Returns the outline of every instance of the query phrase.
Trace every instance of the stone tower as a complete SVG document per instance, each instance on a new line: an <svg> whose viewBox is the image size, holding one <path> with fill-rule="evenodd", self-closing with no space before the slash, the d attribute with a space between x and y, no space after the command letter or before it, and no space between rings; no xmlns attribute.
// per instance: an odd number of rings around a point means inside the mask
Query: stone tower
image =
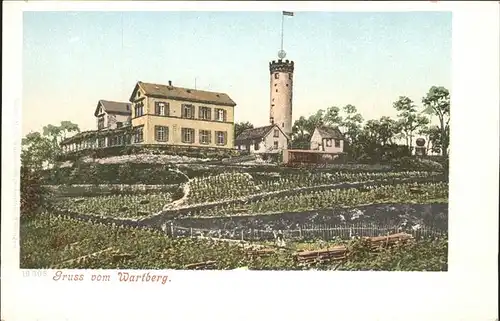
<svg viewBox="0 0 500 321"><path fill-rule="evenodd" d="M291 135L292 131L292 109L293 87L293 82L294 62L292 61L279 59L278 61L273 61L269 63L270 75L270 124L277 124L287 135Z"/></svg>

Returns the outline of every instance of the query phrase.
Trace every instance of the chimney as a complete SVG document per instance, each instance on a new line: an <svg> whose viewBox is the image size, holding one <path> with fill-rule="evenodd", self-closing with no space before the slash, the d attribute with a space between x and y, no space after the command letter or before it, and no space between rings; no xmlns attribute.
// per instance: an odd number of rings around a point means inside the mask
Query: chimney
<svg viewBox="0 0 500 321"><path fill-rule="evenodd" d="M169 87L172 87L172 82L170 79L168 82Z"/></svg>

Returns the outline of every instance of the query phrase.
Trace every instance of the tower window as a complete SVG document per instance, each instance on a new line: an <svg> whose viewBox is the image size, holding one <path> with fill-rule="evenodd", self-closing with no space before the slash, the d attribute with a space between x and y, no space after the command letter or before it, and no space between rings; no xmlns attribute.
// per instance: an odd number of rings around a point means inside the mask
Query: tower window
<svg viewBox="0 0 500 321"><path fill-rule="evenodd" d="M275 73L274 76L275 79L279 79L279 73Z"/></svg>
<svg viewBox="0 0 500 321"><path fill-rule="evenodd" d="M284 127L284 123L282 123L282 127Z"/></svg>
<svg viewBox="0 0 500 321"><path fill-rule="evenodd" d="M277 85L278 84L274 84L275 88Z"/></svg>
<svg viewBox="0 0 500 321"><path fill-rule="evenodd" d="M278 92L278 89L276 89L276 92Z"/></svg>
<svg viewBox="0 0 500 321"><path fill-rule="evenodd" d="M290 84L286 84L286 87L290 86L288 85Z"/></svg>

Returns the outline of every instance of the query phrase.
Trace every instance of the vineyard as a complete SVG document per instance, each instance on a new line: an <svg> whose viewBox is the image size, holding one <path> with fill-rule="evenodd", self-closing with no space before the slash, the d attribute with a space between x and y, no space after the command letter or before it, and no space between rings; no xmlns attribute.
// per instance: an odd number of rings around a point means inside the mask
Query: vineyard
<svg viewBox="0 0 500 321"><path fill-rule="evenodd" d="M250 245L243 243L223 242L215 240L192 238L169 238L159 231L143 229L116 227L64 219L45 214L21 226L21 268L114 269L186 269L197 264L209 262L210 269L232 269L243 266L256 270L293 270L316 269L359 270L440 271L447 270L447 238L427 239L399 245L375 252L363 245L363 240L357 240L348 242L324 243L323 247L343 244L352 249L353 254L340 264L336 261L330 262L321 262L304 265L296 259L296 250L314 249L314 243L298 243L282 249L268 249L265 244Z"/></svg>
<svg viewBox="0 0 500 321"><path fill-rule="evenodd" d="M149 178L131 170L130 164L111 167L101 164L104 168L63 170L73 178L69 184L46 185L50 193L51 205L44 213L23 222L21 226L21 267L26 268L129 268L134 269L203 267L203 262L211 262L205 268L228 269L247 266L251 269L310 269L381 270L446 270L448 213L448 179L440 170L388 170L384 167L379 169L291 169L237 166L196 168L167 166L157 169L147 169L147 175L154 175L154 184L148 185ZM324 247L340 244L357 249L339 265L328 261L308 267L297 261L295 251L304 248L314 247L318 244ZM402 232L409 233L411 240L372 253L369 246L364 246L363 238ZM128 179L126 184L116 181L117 173L125 173L138 178L136 184ZM265 255L249 254L249 248L267 247L274 249ZM85 178L88 173L109 173L98 178ZM285 244L276 248L277 234ZM91 180L100 184L88 184Z"/></svg>

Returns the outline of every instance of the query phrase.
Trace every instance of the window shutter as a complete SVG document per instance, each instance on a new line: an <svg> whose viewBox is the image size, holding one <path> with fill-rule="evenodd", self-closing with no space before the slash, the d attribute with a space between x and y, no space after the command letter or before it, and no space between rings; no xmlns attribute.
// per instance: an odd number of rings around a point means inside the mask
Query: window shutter
<svg viewBox="0 0 500 321"><path fill-rule="evenodd" d="M211 137L212 139L212 132L210 131L208 131L208 143L211 144L212 142Z"/></svg>
<svg viewBox="0 0 500 321"><path fill-rule="evenodd" d="M225 131L224 134L224 145L228 144L227 143L227 131Z"/></svg>
<svg viewBox="0 0 500 321"><path fill-rule="evenodd" d="M169 116L170 114L170 105L171 104L167 103L165 105L165 116Z"/></svg>
<svg viewBox="0 0 500 321"><path fill-rule="evenodd" d="M155 114L158 115L160 114L160 109L159 102L155 102Z"/></svg>
<svg viewBox="0 0 500 321"><path fill-rule="evenodd" d="M227 120L227 111L225 110L223 110L223 121L226 122Z"/></svg>
<svg viewBox="0 0 500 321"><path fill-rule="evenodd" d="M203 107L198 107L199 113L199 117L197 118L202 119L203 117Z"/></svg>
<svg viewBox="0 0 500 321"><path fill-rule="evenodd" d="M212 113L212 109L210 107L208 110L208 119L206 120L212 120L212 115L211 115Z"/></svg>

